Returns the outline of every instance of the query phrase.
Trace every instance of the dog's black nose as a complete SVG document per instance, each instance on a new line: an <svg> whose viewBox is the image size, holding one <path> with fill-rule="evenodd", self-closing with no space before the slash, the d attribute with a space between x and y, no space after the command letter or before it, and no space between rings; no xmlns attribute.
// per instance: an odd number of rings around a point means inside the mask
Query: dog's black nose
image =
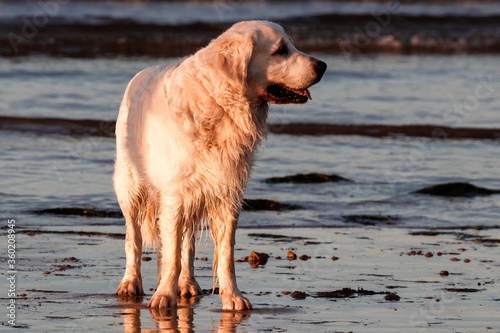
<svg viewBox="0 0 500 333"><path fill-rule="evenodd" d="M316 60L316 62L314 65L314 71L316 72L317 76L315 80L315 83L319 82L321 79L326 70L327 66L328 65L324 62L319 60Z"/></svg>
<svg viewBox="0 0 500 333"><path fill-rule="evenodd" d="M315 65L314 67L315 71L318 75L322 76L326 70L327 66L327 64L325 62L318 60Z"/></svg>

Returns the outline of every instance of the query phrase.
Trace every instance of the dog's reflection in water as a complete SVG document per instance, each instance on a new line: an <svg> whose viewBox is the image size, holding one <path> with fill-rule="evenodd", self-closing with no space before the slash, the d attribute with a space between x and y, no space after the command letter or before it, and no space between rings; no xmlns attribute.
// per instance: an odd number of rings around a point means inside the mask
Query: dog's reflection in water
<svg viewBox="0 0 500 333"><path fill-rule="evenodd" d="M178 308L148 308L143 302L143 297L119 297L118 300L123 306L123 310L121 313L123 316L123 321L124 333L154 332L158 331L167 332L177 332L181 333L188 332L195 332L194 327L194 309L196 304L200 301L201 297L188 297L190 298L178 297ZM218 325L214 321L212 332L236 332L236 328L246 319L250 316L248 312L239 312L221 311ZM145 322L141 323L141 310L144 311L148 310L151 315L155 328L148 328L153 325ZM146 329L140 329L143 325Z"/></svg>
<svg viewBox="0 0 500 333"><path fill-rule="evenodd" d="M240 312L222 311L221 314L221 318L219 321L219 325L216 331L219 332L236 332L236 327L240 325L241 324L243 320L247 319L250 315L246 312L244 313Z"/></svg>

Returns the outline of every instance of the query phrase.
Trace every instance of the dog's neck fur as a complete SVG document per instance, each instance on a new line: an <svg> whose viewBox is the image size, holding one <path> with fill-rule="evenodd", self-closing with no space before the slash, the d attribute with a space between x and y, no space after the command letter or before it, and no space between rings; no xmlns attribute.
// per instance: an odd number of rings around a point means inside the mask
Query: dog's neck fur
<svg viewBox="0 0 500 333"><path fill-rule="evenodd" d="M199 60L204 50L200 51L184 61L179 68L179 71L184 73L188 70L191 90L186 95L187 100L190 94L197 94L198 88L201 96L205 96L205 100L202 108L190 106L189 111L195 122L200 121L198 134L204 136L206 140L221 142L232 145L240 146L245 155L252 152L267 134L267 127L266 123L269 105L260 98L248 96L245 82L240 84L228 81L221 82L217 79L220 75L210 64ZM218 108L217 117L207 117L206 114L213 114ZM212 129L208 132L203 134L207 129ZM217 136L219 140L212 140ZM226 129L225 125L231 127Z"/></svg>

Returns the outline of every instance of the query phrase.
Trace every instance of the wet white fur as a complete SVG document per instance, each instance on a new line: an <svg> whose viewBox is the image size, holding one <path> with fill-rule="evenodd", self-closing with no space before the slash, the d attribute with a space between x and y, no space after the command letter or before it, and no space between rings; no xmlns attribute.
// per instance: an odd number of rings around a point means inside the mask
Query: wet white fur
<svg viewBox="0 0 500 333"><path fill-rule="evenodd" d="M234 257L235 230L244 190L250 171L254 150L265 135L268 104L263 97L269 83L285 83L289 86L302 89L311 85L316 76L313 69L314 59L296 50L290 39L279 25L261 20L238 23L195 54L171 66L158 66L146 69L135 76L127 87L121 106L116 126L117 151L114 178L114 186L119 203L126 219L126 272L116 292L120 295L144 295L140 270L143 245L160 247L162 259L160 267L161 281L149 303L150 307L176 307L178 295L199 294L201 290L194 277L193 258L196 232L202 219L207 222L215 245L214 266L219 281L223 310L246 310L252 306L238 289L235 278ZM282 40L289 46L290 54L287 58L271 56Z"/></svg>

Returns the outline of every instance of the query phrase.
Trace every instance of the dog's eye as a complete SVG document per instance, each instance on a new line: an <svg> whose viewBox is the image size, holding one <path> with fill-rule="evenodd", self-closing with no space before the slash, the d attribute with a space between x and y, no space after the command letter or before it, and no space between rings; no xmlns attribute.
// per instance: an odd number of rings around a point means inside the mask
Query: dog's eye
<svg viewBox="0 0 500 333"><path fill-rule="evenodd" d="M286 45L284 44L283 44L274 52L273 56L274 55L284 56L288 54L288 49Z"/></svg>

